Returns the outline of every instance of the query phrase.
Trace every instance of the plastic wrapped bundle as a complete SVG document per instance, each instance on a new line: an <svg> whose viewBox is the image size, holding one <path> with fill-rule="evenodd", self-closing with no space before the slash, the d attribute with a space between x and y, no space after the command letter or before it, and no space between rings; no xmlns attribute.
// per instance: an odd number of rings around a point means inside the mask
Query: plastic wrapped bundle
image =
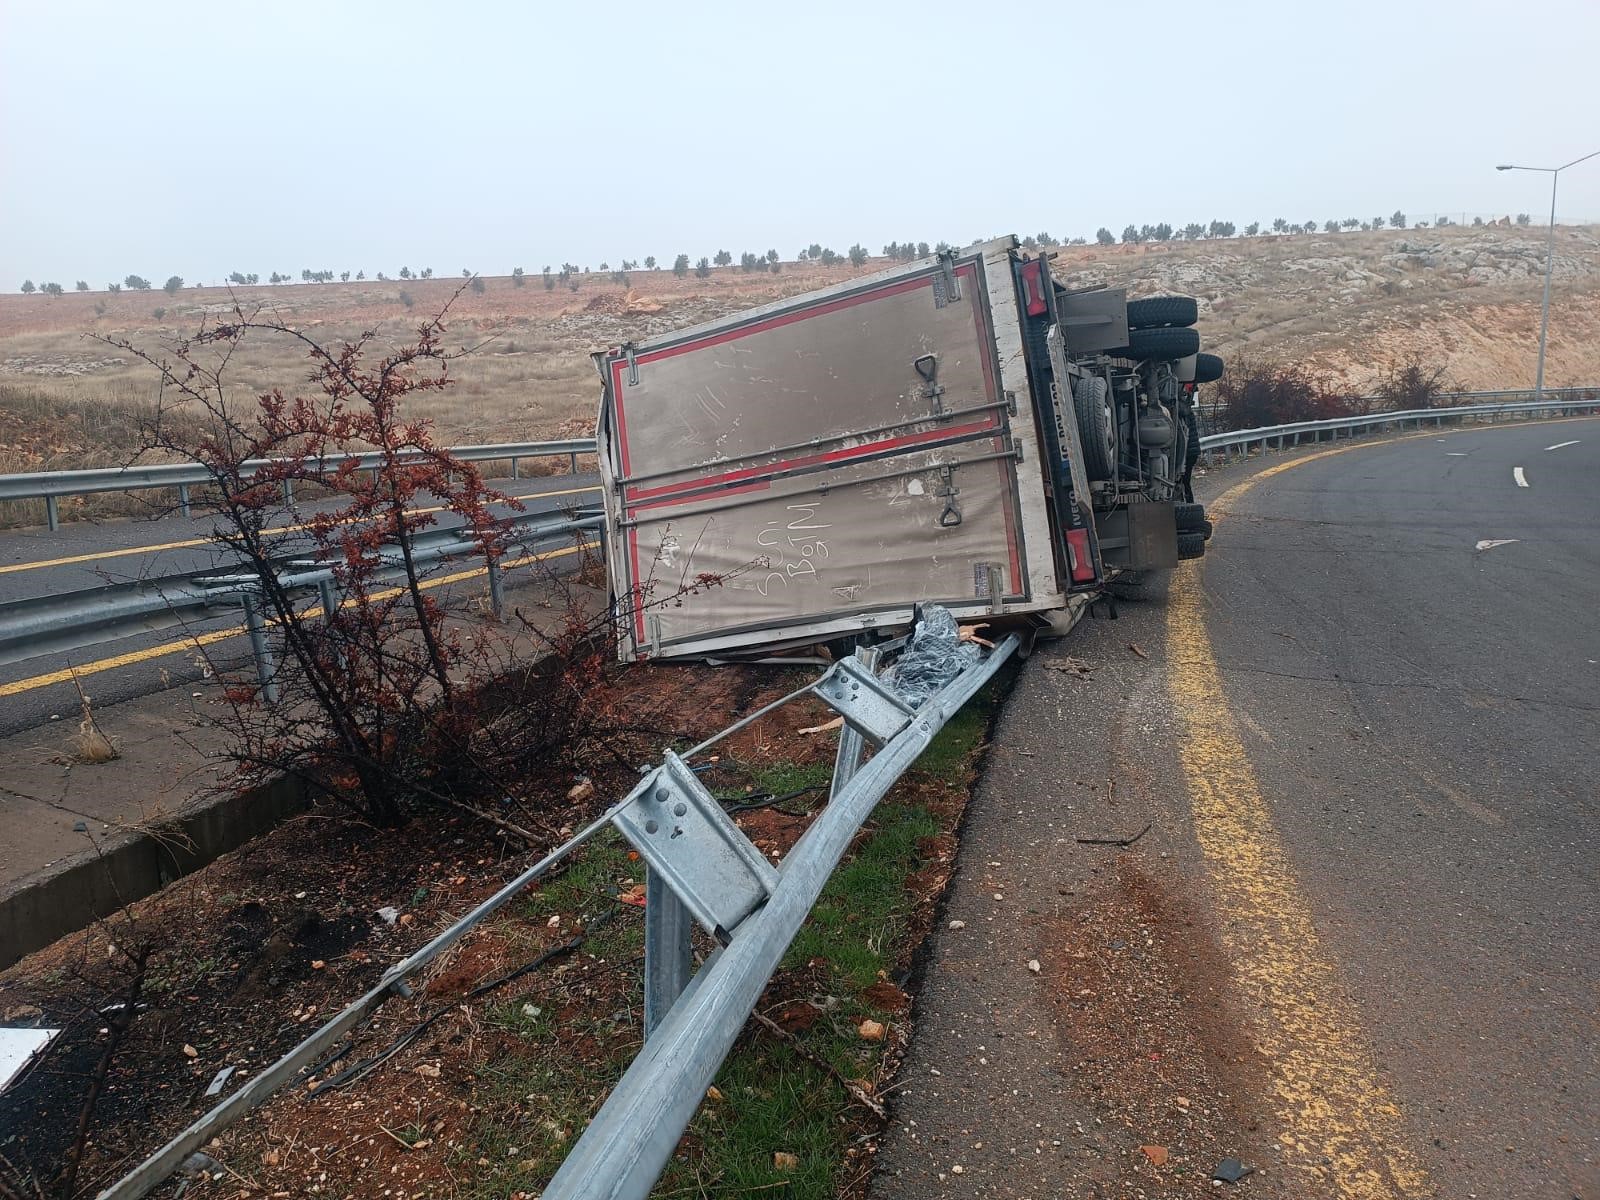
<svg viewBox="0 0 1600 1200"><path fill-rule="evenodd" d="M959 674L982 657L982 650L974 642L961 642L959 625L948 609L937 605L923 606L908 646L889 671L888 682L913 709L918 708Z"/></svg>

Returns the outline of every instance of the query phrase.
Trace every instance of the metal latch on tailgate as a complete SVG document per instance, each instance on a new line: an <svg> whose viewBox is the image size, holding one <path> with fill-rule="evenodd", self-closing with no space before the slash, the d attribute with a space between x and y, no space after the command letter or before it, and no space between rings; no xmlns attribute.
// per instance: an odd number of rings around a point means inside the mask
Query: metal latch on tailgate
<svg viewBox="0 0 1600 1200"><path fill-rule="evenodd" d="M621 348L626 360L628 369L627 382L629 386L637 385L639 381L638 368L635 345L631 342L624 344Z"/></svg>
<svg viewBox="0 0 1600 1200"><path fill-rule="evenodd" d="M946 389L937 380L939 363L937 355L929 353L918 357L913 364L914 369L927 385L922 394L930 401L931 414L937 419L948 416L941 399Z"/></svg>
<svg viewBox="0 0 1600 1200"><path fill-rule="evenodd" d="M944 507L938 519L938 523L941 527L948 528L959 526L964 519L956 498L961 490L955 486L952 467L944 465L941 469L942 483L937 495L945 501Z"/></svg>

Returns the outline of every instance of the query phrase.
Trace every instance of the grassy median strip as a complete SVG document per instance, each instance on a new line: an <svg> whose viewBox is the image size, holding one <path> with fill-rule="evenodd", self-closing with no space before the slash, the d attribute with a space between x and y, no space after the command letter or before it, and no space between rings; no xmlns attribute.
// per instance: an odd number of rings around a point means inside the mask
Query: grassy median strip
<svg viewBox="0 0 1600 1200"><path fill-rule="evenodd" d="M757 1010L773 1025L748 1024L654 1193L659 1196L710 1196L779 1188L785 1196L820 1200L863 1190L881 1121L868 1105L890 1078L909 1036L910 999L903 989L915 949L927 931L953 855L955 829L965 804L1001 689L992 686L955 718L871 817L790 948ZM587 939L581 954L540 978L528 992L490 1006L484 1021L497 1032L496 1051L479 1059L470 1128L451 1154L456 1196L536 1196L640 1047L642 924L628 900L643 878L643 867L619 839L593 845L563 876L538 891L506 925L531 930L524 951L577 927ZM806 788L819 789L787 802L738 814L746 832L760 847L787 850L825 800L834 740L822 738L817 761L726 762L714 783L725 799L785 797Z"/></svg>

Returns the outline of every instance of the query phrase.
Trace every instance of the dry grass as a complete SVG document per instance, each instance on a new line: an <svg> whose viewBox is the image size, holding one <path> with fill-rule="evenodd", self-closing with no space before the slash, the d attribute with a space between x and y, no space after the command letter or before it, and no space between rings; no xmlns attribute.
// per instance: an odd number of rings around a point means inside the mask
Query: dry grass
<svg viewBox="0 0 1600 1200"><path fill-rule="evenodd" d="M85 694L74 675L74 683L77 688L81 705L81 717L78 728L70 739L73 756L78 762L89 764L102 764L120 758L120 751L112 740L99 727L93 714L90 698Z"/></svg>

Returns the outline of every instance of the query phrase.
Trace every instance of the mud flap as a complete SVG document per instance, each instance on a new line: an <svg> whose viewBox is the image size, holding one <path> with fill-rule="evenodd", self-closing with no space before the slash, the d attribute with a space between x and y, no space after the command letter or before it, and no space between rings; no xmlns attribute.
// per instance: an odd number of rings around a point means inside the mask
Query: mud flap
<svg viewBox="0 0 1600 1200"><path fill-rule="evenodd" d="M1179 565L1174 503L1139 500L1099 516L1100 549L1102 560L1108 568L1127 570L1171 569Z"/></svg>

